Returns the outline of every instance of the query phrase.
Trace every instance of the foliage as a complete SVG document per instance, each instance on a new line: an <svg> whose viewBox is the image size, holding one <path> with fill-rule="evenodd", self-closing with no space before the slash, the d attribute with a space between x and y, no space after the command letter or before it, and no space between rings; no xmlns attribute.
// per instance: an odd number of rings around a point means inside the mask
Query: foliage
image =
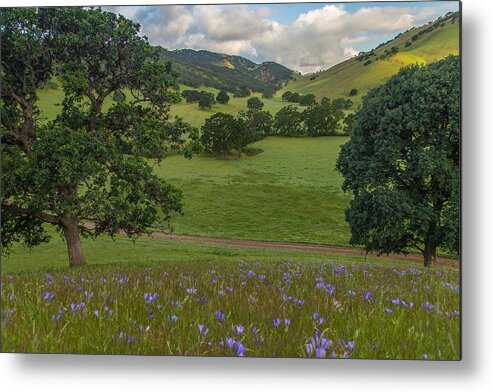
<svg viewBox="0 0 493 392"><path fill-rule="evenodd" d="M115 102L124 102L126 98L124 93L118 90L114 92L112 98Z"/></svg>
<svg viewBox="0 0 493 392"><path fill-rule="evenodd" d="M355 88L354 88L350 90L349 94L350 96L354 96L358 94L358 90Z"/></svg>
<svg viewBox="0 0 493 392"><path fill-rule="evenodd" d="M248 109L253 110L260 110L263 108L264 104L258 97L253 97L249 99L248 98L247 105Z"/></svg>
<svg viewBox="0 0 493 392"><path fill-rule="evenodd" d="M216 101L221 104L227 104L229 101L230 100L229 96L225 90L220 90L216 97Z"/></svg>
<svg viewBox="0 0 493 392"><path fill-rule="evenodd" d="M309 94L301 96L299 103L302 106L308 106L313 104L316 102L316 98L314 94Z"/></svg>
<svg viewBox="0 0 493 392"><path fill-rule="evenodd" d="M242 86L234 90L233 96L236 98L240 98L247 97L251 95L251 93L250 89L246 86Z"/></svg>
<svg viewBox="0 0 493 392"><path fill-rule="evenodd" d="M273 117L269 112L258 110L253 109L245 112L240 112L240 116L244 119L248 128L253 141L257 141L262 139L267 136L269 136L272 132Z"/></svg>
<svg viewBox="0 0 493 392"><path fill-rule="evenodd" d="M274 94L275 94L275 90L273 89L267 89L262 92L262 98L269 99L273 98Z"/></svg>
<svg viewBox="0 0 493 392"><path fill-rule="evenodd" d="M460 130L460 83L459 60L457 56L450 56L426 67L417 65L404 68L384 85L371 91L364 100L363 106L357 116L349 142L342 148L337 167L345 178L343 189L354 193L354 199L345 215L352 232L351 243L364 245L367 250L383 253L392 252L407 252L412 248L419 249L423 253L425 265L430 265L436 255L437 246L459 252L459 215L460 199L459 192L460 170L459 166Z"/></svg>
<svg viewBox="0 0 493 392"><path fill-rule="evenodd" d="M351 101L342 99L337 99L332 101L328 98L324 97L319 104L316 103L306 108L302 115L306 132L310 136L328 136L335 135L339 121L344 118L344 109L347 109Z"/></svg>
<svg viewBox="0 0 493 392"><path fill-rule="evenodd" d="M274 117L273 129L275 130L275 134L285 136L298 136L303 135L304 132L302 122L303 121L302 114L294 105L289 105L284 107L277 112Z"/></svg>
<svg viewBox="0 0 493 392"><path fill-rule="evenodd" d="M198 104L200 109L211 109L213 104L215 103L214 95L212 93L202 92L201 92L198 100Z"/></svg>
<svg viewBox="0 0 493 392"><path fill-rule="evenodd" d="M169 105L179 100L177 93L171 89L176 75L168 64L160 62L156 51L139 34L139 26L121 16L95 9L74 8L3 9L2 46L2 192L2 248L7 248L15 241L21 240L30 245L37 245L46 238L45 223L53 224L62 232L67 241L71 267L85 264L79 234L97 236L103 233L115 234L122 230L131 236L145 233L151 225L164 227L172 212L181 210L181 192L157 177L139 152L149 152L162 158L168 149L181 147L192 130L179 119L175 124L169 120ZM55 74L62 84L65 96L61 112L53 122L46 124L38 118L37 89ZM104 101L123 89L133 97L132 102L116 102L106 111L102 110ZM92 221L95 226L89 230L82 221Z"/></svg>
<svg viewBox="0 0 493 392"><path fill-rule="evenodd" d="M346 135L350 136L353 128L355 124L356 118L356 114L354 113L350 113L346 115L343 121L344 125L343 131L345 135Z"/></svg>
<svg viewBox="0 0 493 392"><path fill-rule="evenodd" d="M284 101L288 101L289 103L290 99L290 98L293 93L291 91L287 91L282 94L282 100Z"/></svg>

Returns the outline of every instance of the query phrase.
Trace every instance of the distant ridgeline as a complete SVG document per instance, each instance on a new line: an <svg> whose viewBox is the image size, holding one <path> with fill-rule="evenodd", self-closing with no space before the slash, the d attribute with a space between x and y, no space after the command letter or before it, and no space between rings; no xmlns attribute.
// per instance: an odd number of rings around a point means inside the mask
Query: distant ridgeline
<svg viewBox="0 0 493 392"><path fill-rule="evenodd" d="M171 61L174 70L180 74L178 82L191 87L196 88L203 86L213 87L219 90L225 90L239 97L249 95L249 91L266 93L278 91L285 82L292 79L294 72L286 67L270 61L257 64L240 56L222 54L201 50L197 51L189 49L175 50L171 51L161 48L163 60Z"/></svg>

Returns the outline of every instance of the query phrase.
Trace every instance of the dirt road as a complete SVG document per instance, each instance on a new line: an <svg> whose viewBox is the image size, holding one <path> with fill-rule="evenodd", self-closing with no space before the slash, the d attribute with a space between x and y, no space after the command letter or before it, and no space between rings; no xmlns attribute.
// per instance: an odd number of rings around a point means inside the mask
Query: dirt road
<svg viewBox="0 0 493 392"><path fill-rule="evenodd" d="M341 254L359 256L365 256L365 251L360 249L349 247L316 244L252 240L231 239L175 234L170 234L159 232L153 232L148 236L153 238L197 243L233 245L247 247L267 248L293 250L299 250L309 252L317 252L324 253ZM383 258L388 259L408 261L423 263L423 259L421 255L417 254L410 254L406 255L392 254L380 256ZM458 267L460 262L457 260L440 257L437 260L437 264ZM88 228L92 228L95 226L89 222L84 225ZM368 256L378 258L376 254L369 253Z"/></svg>

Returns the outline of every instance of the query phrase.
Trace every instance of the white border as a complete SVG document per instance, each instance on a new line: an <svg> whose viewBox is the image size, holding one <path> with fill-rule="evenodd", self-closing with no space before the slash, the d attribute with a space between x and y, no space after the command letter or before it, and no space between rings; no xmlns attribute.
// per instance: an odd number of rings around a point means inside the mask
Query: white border
<svg viewBox="0 0 493 392"><path fill-rule="evenodd" d="M493 313L492 293L493 265L491 239L493 216L492 189L493 128L487 126L491 123L493 83L492 78L493 1L463 0L463 156L463 288L463 362L366 361L362 360L336 361L204 358L128 357L118 356L30 355L0 354L0 381L2 389L8 391L111 391L190 390L229 390L252 391L259 388L280 391L324 390L333 389L348 391L397 391L401 392L442 391L488 391L493 384L491 365L493 353L492 339ZM98 1L76 0L54 1L42 1L42 5L89 5L103 2L107 5L169 3L149 0L115 1L106 0ZM1 6L41 5L33 0L2 0ZM182 0L175 3L208 3L200 0L189 1ZM229 1L216 0L211 2L220 3Z"/></svg>

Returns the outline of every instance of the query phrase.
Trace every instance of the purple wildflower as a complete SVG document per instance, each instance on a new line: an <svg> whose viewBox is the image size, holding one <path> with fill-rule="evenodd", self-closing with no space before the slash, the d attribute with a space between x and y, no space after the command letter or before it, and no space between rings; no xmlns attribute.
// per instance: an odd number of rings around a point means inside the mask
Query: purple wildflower
<svg viewBox="0 0 493 392"><path fill-rule="evenodd" d="M393 314L393 311L390 309L386 308L384 309L386 313L390 315L391 314Z"/></svg>
<svg viewBox="0 0 493 392"><path fill-rule="evenodd" d="M201 339L204 339L208 333L209 331L209 329L205 328L206 327L202 324L199 324L198 326L199 332Z"/></svg>
<svg viewBox="0 0 493 392"><path fill-rule="evenodd" d="M232 338L227 337L226 339L226 343L228 346L230 351L232 351L233 347L235 343L235 340Z"/></svg>
<svg viewBox="0 0 493 392"><path fill-rule="evenodd" d="M236 343L236 356L241 357L245 356L246 351L246 347L239 341L237 342Z"/></svg>
<svg viewBox="0 0 493 392"><path fill-rule="evenodd" d="M187 288L186 291L187 294L191 294L195 295L197 293L197 289L193 288Z"/></svg>
<svg viewBox="0 0 493 392"><path fill-rule="evenodd" d="M281 319L279 318L277 318L273 320L273 324L276 329L281 323Z"/></svg>
<svg viewBox="0 0 493 392"><path fill-rule="evenodd" d="M324 287L324 291L331 296L334 294L335 287L333 285L329 284L328 284Z"/></svg>
<svg viewBox="0 0 493 392"><path fill-rule="evenodd" d="M317 331L316 336L309 339L309 343L306 344L305 348L307 355L312 356L315 351L316 358L325 358L327 350L329 349L332 343L331 341L325 338L324 334Z"/></svg>
<svg viewBox="0 0 493 392"><path fill-rule="evenodd" d="M99 317L99 311L98 310L94 310L93 314L97 317Z"/></svg>
<svg viewBox="0 0 493 392"><path fill-rule="evenodd" d="M220 311L216 311L215 315L216 315L217 320L221 323L225 322L226 318L226 315L224 314Z"/></svg>
<svg viewBox="0 0 493 392"><path fill-rule="evenodd" d="M364 295L364 299L369 302L371 302L373 298L373 293L370 292L370 291L366 291Z"/></svg>
<svg viewBox="0 0 493 392"><path fill-rule="evenodd" d="M436 307L436 306L429 303L429 302L425 302L422 304L425 309L429 311L433 311Z"/></svg>
<svg viewBox="0 0 493 392"><path fill-rule="evenodd" d="M179 318L175 315L168 315L168 320L170 320L174 322L176 322L178 319Z"/></svg>
<svg viewBox="0 0 493 392"><path fill-rule="evenodd" d="M144 293L144 299L146 304L150 304L156 301L158 296L158 294L156 293L153 294L149 293Z"/></svg>
<svg viewBox="0 0 493 392"><path fill-rule="evenodd" d="M237 336L242 334L245 330L245 327L241 325L235 327L235 332Z"/></svg>
<svg viewBox="0 0 493 392"><path fill-rule="evenodd" d="M52 301L56 298L55 297L51 292L47 291L43 293L43 298L47 300Z"/></svg>
<svg viewBox="0 0 493 392"><path fill-rule="evenodd" d="M226 291L229 295L230 294L233 292L233 289L230 287L226 287Z"/></svg>

